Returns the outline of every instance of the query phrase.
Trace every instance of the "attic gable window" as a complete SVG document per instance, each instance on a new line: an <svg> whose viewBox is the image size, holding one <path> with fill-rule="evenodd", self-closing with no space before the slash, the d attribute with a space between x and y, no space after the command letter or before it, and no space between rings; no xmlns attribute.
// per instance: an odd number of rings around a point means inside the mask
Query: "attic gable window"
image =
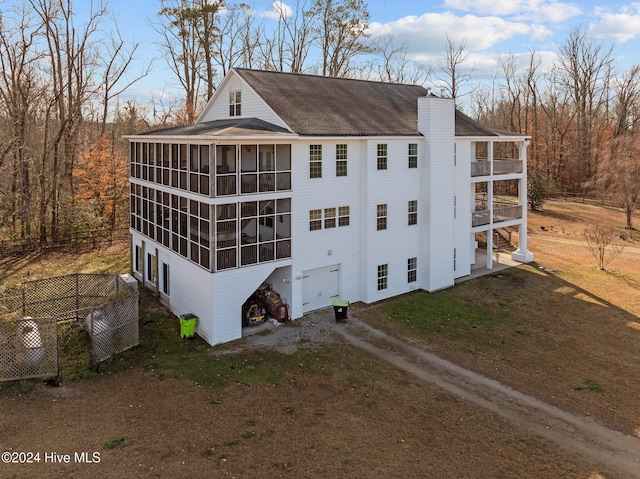
<svg viewBox="0 0 640 479"><path fill-rule="evenodd" d="M230 116L241 116L241 91L232 91L229 95L229 112Z"/></svg>

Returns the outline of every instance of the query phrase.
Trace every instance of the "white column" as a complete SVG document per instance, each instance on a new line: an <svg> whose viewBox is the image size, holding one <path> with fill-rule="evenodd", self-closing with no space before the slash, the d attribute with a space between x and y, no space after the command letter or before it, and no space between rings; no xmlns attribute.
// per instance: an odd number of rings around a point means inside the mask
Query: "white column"
<svg viewBox="0 0 640 479"><path fill-rule="evenodd" d="M491 178L487 183L487 203L489 215L489 221L487 233L487 249L486 268L490 271L493 267L493 254L492 256L493 248L493 212L494 208L493 201L493 181ZM492 165L491 168L492 171Z"/></svg>
<svg viewBox="0 0 640 479"><path fill-rule="evenodd" d="M520 159L522 163L523 172L522 177L519 181L519 203L522 209L521 222L519 225L519 231L518 240L519 245L518 249L512 253L512 260L524 263L528 263L534 261L534 255L528 250L527 243L527 206L528 202L527 189L527 173L526 154L529 141L523 141L520 145Z"/></svg>

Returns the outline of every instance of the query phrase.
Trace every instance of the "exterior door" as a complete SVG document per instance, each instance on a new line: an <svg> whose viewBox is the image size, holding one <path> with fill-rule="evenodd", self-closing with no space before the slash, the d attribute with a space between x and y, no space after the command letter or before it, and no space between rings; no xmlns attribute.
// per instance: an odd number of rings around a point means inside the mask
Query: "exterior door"
<svg viewBox="0 0 640 479"><path fill-rule="evenodd" d="M330 266L306 271L303 274L303 312L305 313L329 306L339 297L339 277L340 269L339 265L334 265Z"/></svg>

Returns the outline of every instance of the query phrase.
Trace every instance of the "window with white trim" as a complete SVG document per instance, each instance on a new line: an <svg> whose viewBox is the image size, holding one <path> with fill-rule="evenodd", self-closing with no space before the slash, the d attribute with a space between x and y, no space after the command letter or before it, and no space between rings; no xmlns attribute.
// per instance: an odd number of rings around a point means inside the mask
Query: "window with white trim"
<svg viewBox="0 0 640 479"><path fill-rule="evenodd" d="M336 208L325 208L324 211L324 228L332 228L336 227Z"/></svg>
<svg viewBox="0 0 640 479"><path fill-rule="evenodd" d="M387 229L387 204L380 204L376 206L377 220L377 229L378 231Z"/></svg>
<svg viewBox="0 0 640 479"><path fill-rule="evenodd" d="M418 164L418 144L416 143L410 143L408 146L408 168L417 168Z"/></svg>
<svg viewBox="0 0 640 479"><path fill-rule="evenodd" d="M417 280L417 257L413 257L408 259L408 274L407 279L409 283L414 282Z"/></svg>
<svg viewBox="0 0 640 479"><path fill-rule="evenodd" d="M377 170L387 170L387 144L377 144Z"/></svg>
<svg viewBox="0 0 640 479"><path fill-rule="evenodd" d="M241 116L241 91L231 91L229 94L229 112L230 116Z"/></svg>
<svg viewBox="0 0 640 479"><path fill-rule="evenodd" d="M147 253L147 281L154 285L158 285L158 260L157 256L151 253Z"/></svg>
<svg viewBox="0 0 640 479"><path fill-rule="evenodd" d="M322 209L315 209L314 210L310 210L309 214L310 226L310 231L313 231L322 229Z"/></svg>
<svg viewBox="0 0 640 479"><path fill-rule="evenodd" d="M346 226L348 226L350 221L350 206L341 206L339 207L334 207L310 210L309 215L309 223L310 231L314 231L324 229Z"/></svg>
<svg viewBox="0 0 640 479"><path fill-rule="evenodd" d="M167 296L169 296L169 265L163 262L162 263L162 293L166 295Z"/></svg>
<svg viewBox="0 0 640 479"><path fill-rule="evenodd" d="M382 265L378 265L377 270L377 289L378 291L382 290L387 289L388 283L388 264L384 264Z"/></svg>
<svg viewBox="0 0 640 479"><path fill-rule="evenodd" d="M322 145L310 145L309 150L309 154L310 178L322 178Z"/></svg>
<svg viewBox="0 0 640 479"><path fill-rule="evenodd" d="M348 226L350 221L350 207L348 206L342 206L338 208L338 226Z"/></svg>
<svg viewBox="0 0 640 479"><path fill-rule="evenodd" d="M336 144L336 176L347 176L347 154L348 156L347 144Z"/></svg>
<svg viewBox="0 0 640 479"><path fill-rule="evenodd" d="M137 245L135 247L135 253L134 266L135 272L142 274L143 272L143 250L141 246Z"/></svg>
<svg viewBox="0 0 640 479"><path fill-rule="evenodd" d="M417 223L418 213L417 200L412 200L408 202L408 225L416 225Z"/></svg>

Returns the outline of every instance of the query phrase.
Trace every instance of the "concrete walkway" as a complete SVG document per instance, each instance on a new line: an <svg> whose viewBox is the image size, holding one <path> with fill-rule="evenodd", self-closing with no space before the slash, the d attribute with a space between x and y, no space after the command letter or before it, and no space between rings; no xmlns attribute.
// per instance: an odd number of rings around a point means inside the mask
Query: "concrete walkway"
<svg viewBox="0 0 640 479"><path fill-rule="evenodd" d="M507 251L497 251L492 253L492 261L493 265L492 269L487 269L487 253L486 249L476 249L476 256L475 254L476 263L471 266L471 274L457 279L455 284L489 274L492 274L504 269L520 265L520 263L511 259L511 252Z"/></svg>

